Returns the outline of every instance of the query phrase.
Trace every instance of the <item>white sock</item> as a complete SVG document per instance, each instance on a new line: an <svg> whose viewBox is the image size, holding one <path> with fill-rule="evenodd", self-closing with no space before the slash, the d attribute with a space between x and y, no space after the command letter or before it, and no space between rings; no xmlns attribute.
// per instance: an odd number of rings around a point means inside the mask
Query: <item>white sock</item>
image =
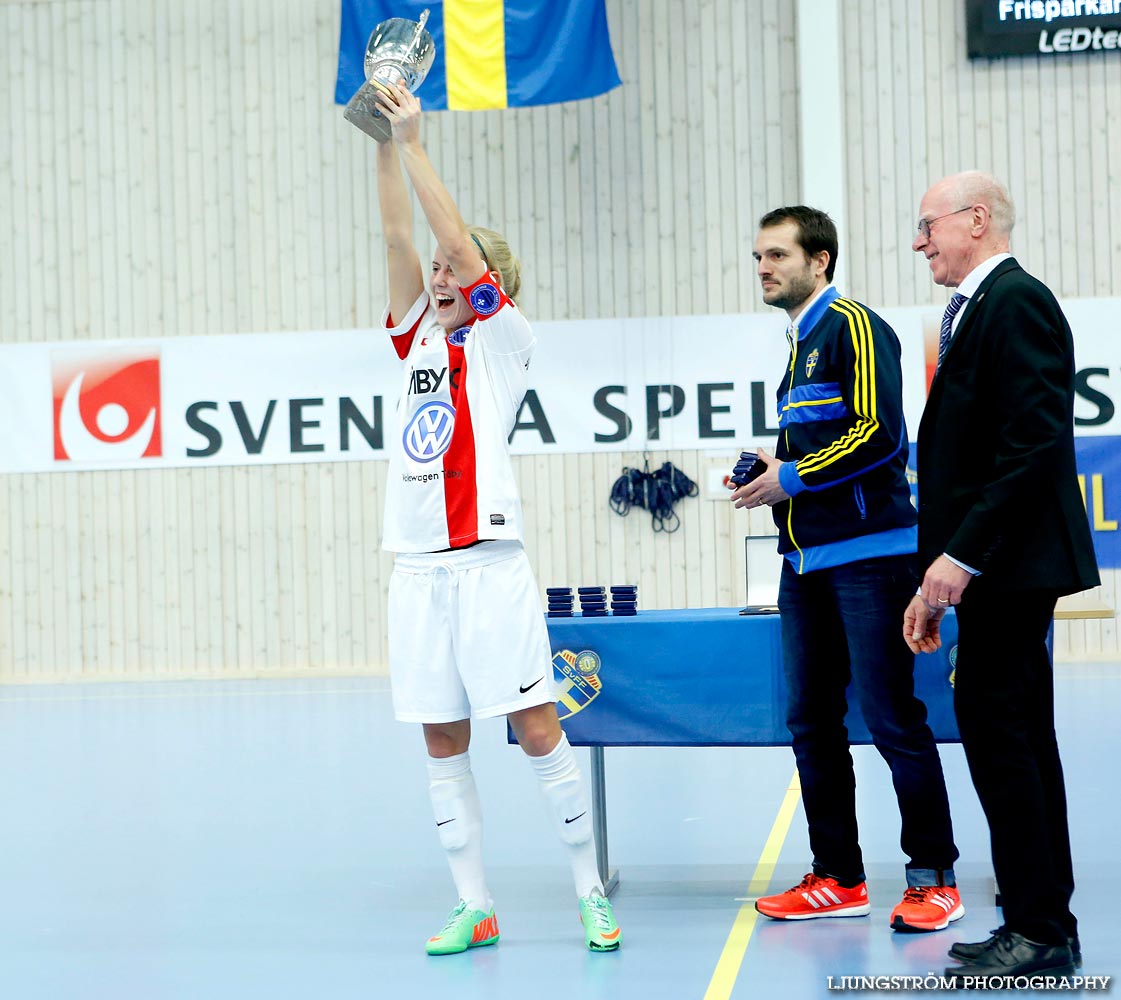
<svg viewBox="0 0 1121 1000"><path fill-rule="evenodd" d="M439 836L445 851L458 894L470 908L488 912L494 907L486 883L482 857L482 816L481 805L471 770L469 754L465 753L450 758L428 758L429 789Z"/></svg>
<svg viewBox="0 0 1121 1000"><path fill-rule="evenodd" d="M567 845L577 893L581 898L594 890L602 892L602 885L598 873L592 827L590 797L567 737L562 733L560 741L551 752L543 756L529 758L539 780L552 817L562 841Z"/></svg>

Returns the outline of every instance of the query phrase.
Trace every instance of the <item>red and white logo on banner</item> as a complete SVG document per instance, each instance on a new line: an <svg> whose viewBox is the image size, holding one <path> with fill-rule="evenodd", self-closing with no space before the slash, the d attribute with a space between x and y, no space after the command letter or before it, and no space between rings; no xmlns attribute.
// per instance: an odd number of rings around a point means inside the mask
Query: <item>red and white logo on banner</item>
<svg viewBox="0 0 1121 1000"><path fill-rule="evenodd" d="M53 352L51 361L54 421L54 457L56 461L95 462L119 462L162 456L160 413L160 370L158 349L120 349L93 353Z"/></svg>

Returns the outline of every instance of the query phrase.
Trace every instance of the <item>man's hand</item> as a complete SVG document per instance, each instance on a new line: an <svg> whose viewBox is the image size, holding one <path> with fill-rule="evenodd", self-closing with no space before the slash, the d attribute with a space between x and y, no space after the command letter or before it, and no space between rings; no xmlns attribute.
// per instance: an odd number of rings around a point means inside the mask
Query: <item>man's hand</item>
<svg viewBox="0 0 1121 1000"><path fill-rule="evenodd" d="M736 508L753 508L765 505L770 506L790 498L779 482L779 470L784 463L776 459L761 447L757 451L757 460L766 466L766 472L751 482L734 489L731 498Z"/></svg>
<svg viewBox="0 0 1121 1000"><path fill-rule="evenodd" d="M942 554L930 565L924 577L921 590L922 597L930 607L945 609L950 606L959 604L964 590L973 577L970 573Z"/></svg>
<svg viewBox="0 0 1121 1000"><path fill-rule="evenodd" d="M903 627L903 638L913 653L932 653L941 648L940 623L945 611L940 608L931 608L921 595L915 595L905 612Z"/></svg>

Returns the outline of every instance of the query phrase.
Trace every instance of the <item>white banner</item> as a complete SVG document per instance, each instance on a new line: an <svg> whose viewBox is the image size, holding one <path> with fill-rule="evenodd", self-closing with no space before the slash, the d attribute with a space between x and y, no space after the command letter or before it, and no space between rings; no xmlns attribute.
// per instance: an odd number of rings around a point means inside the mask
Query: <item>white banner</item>
<svg viewBox="0 0 1121 1000"><path fill-rule="evenodd" d="M88 341L0 346L0 472L30 472L379 459L385 457L385 443L395 432L395 408L401 384L400 365L385 334L377 329L348 331L179 337L156 340ZM788 358L783 315L768 314L535 323L538 344L530 370L530 387L510 444L515 454L637 450L696 449L732 454L747 446L772 444L777 432L775 398ZM1120 299L1084 299L1062 303L1075 334L1078 389L1076 416L1078 434L1121 434L1114 398L1121 373ZM912 436L917 428L936 344L939 307L882 310L903 344L905 411Z"/></svg>

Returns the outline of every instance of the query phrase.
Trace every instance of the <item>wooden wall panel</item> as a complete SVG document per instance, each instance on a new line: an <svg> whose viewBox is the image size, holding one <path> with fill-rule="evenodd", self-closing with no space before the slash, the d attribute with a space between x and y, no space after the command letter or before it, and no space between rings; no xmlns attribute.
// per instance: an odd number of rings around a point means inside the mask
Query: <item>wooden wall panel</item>
<svg viewBox="0 0 1121 1000"><path fill-rule="evenodd" d="M1121 253L1121 197L1116 186L1121 170L1121 109L1103 98L1116 71L1116 54L1105 51L1048 57L1032 56L970 61L966 56L964 6L957 0L936 0L920 5L886 5L870 0L841 3L846 133L854 137L847 153L852 294L873 304L892 306L944 301L946 294L931 283L925 262L909 250L919 199L932 181L959 170L975 168L991 171L1007 182L1018 212L1012 250L1027 268L1045 280L1060 297L1116 296L1121 282L1115 263Z"/></svg>
<svg viewBox="0 0 1121 1000"><path fill-rule="evenodd" d="M966 56L964 5L956 0L937 0L919 5L884 5L874 0L841 3L845 131L854 138L847 150L849 294L872 305L888 306L946 302L949 293L931 283L927 263L910 250L919 200L929 184L943 176L972 167L993 172L1007 183L1018 213L1011 248L1021 262L1063 298L1118 296L1121 280L1115 261L1121 259L1121 108L1101 98L1118 71L1115 51L971 61ZM1063 623L1056 628L1056 654L1061 657L1118 656L1116 621ZM1113 607L1117 573L1107 569L1098 595Z"/></svg>
<svg viewBox="0 0 1121 1000"><path fill-rule="evenodd" d="M376 327L387 293L374 208L374 145L344 121L332 101L338 32L338 0L0 0L0 343ZM814 111L797 93L795 5L779 0L606 0L622 87L594 101L500 112L431 114L424 123L428 150L467 217L505 231L525 263L523 308L537 320L752 312L761 309L750 251L760 213L799 200L799 115ZM378 548L386 463L366 463L4 476L0 497L0 682L385 671L385 595L392 559ZM968 64L958 0L904 6L856 0L842 4L850 232L846 235L851 292L875 306L941 301L909 247L915 207L928 178L968 164L1008 175L1021 215L1016 250L1063 295L1117 295L1121 230L1121 110L1080 96L1109 90L1109 54ZM743 534L771 532L768 516L704 498L684 500L677 534L655 533L642 510L621 519L607 507L611 484L641 453L516 458L529 528L526 544L542 585L637 582L642 607L733 605L744 601ZM1116 626L1064 627L1059 649L1116 656ZM668 459L700 481L709 453L651 452L652 468ZM423 255L432 245L418 215L415 231ZM1118 582L1112 572L1101 593L1110 600Z"/></svg>

